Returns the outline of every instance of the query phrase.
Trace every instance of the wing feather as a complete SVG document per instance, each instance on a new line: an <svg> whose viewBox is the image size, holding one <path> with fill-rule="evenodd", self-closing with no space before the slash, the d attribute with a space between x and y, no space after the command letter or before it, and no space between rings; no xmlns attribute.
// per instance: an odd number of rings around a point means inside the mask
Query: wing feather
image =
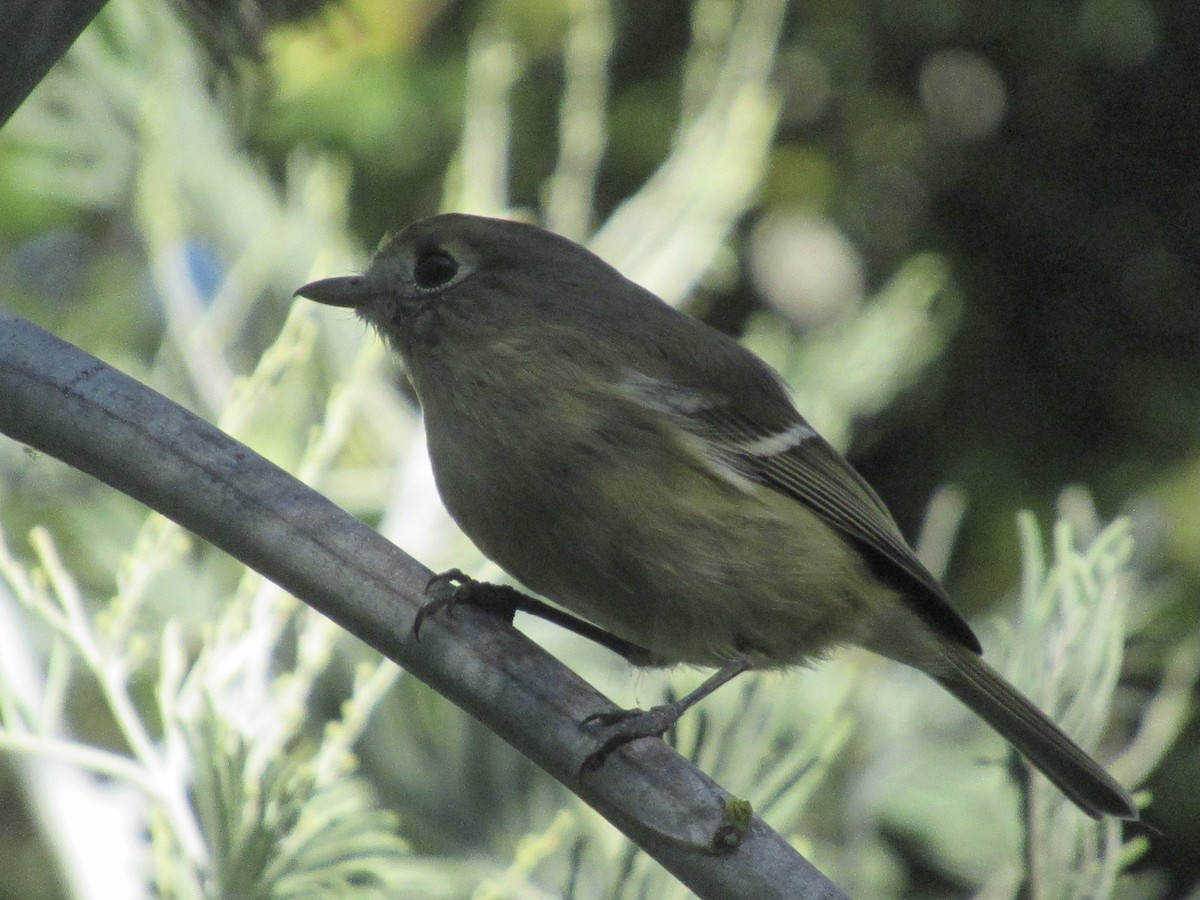
<svg viewBox="0 0 1200 900"><path fill-rule="evenodd" d="M918 614L945 635L979 654L981 645L968 624L953 607L948 594L914 554L881 499L851 465L809 425L781 393L780 402L769 408L771 425L766 427L733 408L729 402L713 402L710 395L635 373L625 382L629 392L640 402L672 418L718 473L743 478L788 496L815 512L823 521L867 551L883 572L916 589L903 592Z"/></svg>

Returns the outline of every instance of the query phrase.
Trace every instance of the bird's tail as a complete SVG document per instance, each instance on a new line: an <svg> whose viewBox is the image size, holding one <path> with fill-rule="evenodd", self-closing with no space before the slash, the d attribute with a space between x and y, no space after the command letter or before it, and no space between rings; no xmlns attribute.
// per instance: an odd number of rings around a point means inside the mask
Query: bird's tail
<svg viewBox="0 0 1200 900"><path fill-rule="evenodd" d="M933 675L946 689L980 716L1024 756L1083 811L1094 818L1110 815L1129 820L1138 820L1138 811L1128 793L1097 763L1044 714L977 655L967 648L948 644L942 646L946 669Z"/></svg>

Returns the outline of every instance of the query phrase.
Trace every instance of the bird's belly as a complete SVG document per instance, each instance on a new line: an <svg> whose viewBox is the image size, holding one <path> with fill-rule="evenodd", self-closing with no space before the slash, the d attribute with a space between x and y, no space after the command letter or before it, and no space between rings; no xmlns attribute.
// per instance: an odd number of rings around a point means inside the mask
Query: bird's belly
<svg viewBox="0 0 1200 900"><path fill-rule="evenodd" d="M530 492L510 497L504 521L483 522L460 518L460 523L487 556L526 586L623 639L649 650L661 662L715 666L740 655L760 669L800 664L842 643L860 643L872 626L879 588L854 549L801 505L773 493L757 499L724 484L680 493L669 484L631 486L617 474L609 484L593 483L548 499Z"/></svg>
<svg viewBox="0 0 1200 900"><path fill-rule="evenodd" d="M665 661L717 666L738 655L760 669L801 664L845 642L858 642L873 585L857 557L837 536L821 527L817 539L797 534L794 524L736 520L713 527L709 522L689 530L693 544L686 550L673 549L674 541L655 547L656 534L644 534L636 554L613 553L611 570L618 576L595 592L595 580L564 587L563 600L602 626L646 648Z"/></svg>

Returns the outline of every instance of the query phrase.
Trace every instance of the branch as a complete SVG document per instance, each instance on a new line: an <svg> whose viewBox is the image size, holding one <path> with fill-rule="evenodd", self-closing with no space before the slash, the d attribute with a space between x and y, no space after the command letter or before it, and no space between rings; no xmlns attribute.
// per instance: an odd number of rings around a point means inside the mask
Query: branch
<svg viewBox="0 0 1200 900"><path fill-rule="evenodd" d="M590 714L614 709L613 704L514 628L474 608L461 606L426 623L417 642L411 628L431 573L374 531L254 452L156 392L20 318L0 310L0 431L94 476L170 518L282 586L475 716L583 799L700 896L708 898L837 898L845 896L764 822L754 816L736 850L720 856L711 849L715 837L727 827L728 794L661 741L640 740L613 754L599 770L580 779L580 764L599 744L579 723Z"/></svg>
<svg viewBox="0 0 1200 900"><path fill-rule="evenodd" d="M3 37L3 51L0 55L0 127L4 124L104 5L105 0L6 0L0 6L0 33Z"/></svg>

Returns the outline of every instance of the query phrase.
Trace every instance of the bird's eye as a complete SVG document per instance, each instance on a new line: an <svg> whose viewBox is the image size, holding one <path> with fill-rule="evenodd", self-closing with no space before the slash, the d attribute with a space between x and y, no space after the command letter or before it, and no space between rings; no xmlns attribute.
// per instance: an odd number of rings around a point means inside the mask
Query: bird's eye
<svg viewBox="0 0 1200 900"><path fill-rule="evenodd" d="M459 270L459 263L451 254L441 249L433 249L421 252L416 259L413 271L413 276L416 286L423 289L432 289L440 287L451 281Z"/></svg>

